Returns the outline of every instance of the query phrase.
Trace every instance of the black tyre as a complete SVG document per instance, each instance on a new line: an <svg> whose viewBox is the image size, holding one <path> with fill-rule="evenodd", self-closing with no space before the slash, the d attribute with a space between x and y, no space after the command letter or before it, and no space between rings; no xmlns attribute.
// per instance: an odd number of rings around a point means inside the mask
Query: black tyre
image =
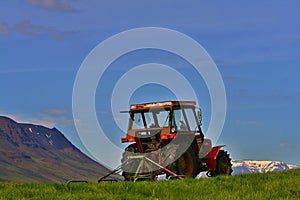
<svg viewBox="0 0 300 200"><path fill-rule="evenodd" d="M216 175L231 175L232 171L232 167L231 160L228 153L226 151L222 150L220 150L216 160L216 169L214 173Z"/></svg>
<svg viewBox="0 0 300 200"><path fill-rule="evenodd" d="M193 178L197 176L198 172L198 162L194 152L192 148L190 146L186 151L186 152L181 155L176 161L168 166L168 170L169 169L178 175L184 175L184 176ZM167 174L167 177L171 176L169 175L171 174Z"/></svg>

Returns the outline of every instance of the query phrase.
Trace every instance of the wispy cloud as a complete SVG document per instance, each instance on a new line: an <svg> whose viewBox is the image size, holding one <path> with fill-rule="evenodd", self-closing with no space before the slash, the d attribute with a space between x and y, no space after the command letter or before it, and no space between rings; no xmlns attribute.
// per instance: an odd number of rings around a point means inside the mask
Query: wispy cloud
<svg viewBox="0 0 300 200"><path fill-rule="evenodd" d="M68 118L64 116L62 116L58 118L55 118L60 121L58 122L62 122L65 126L68 125L74 125L74 120L72 118Z"/></svg>
<svg viewBox="0 0 300 200"><path fill-rule="evenodd" d="M60 109L51 109L47 110L48 113L53 114L60 115L66 113L66 110Z"/></svg>
<svg viewBox="0 0 300 200"><path fill-rule="evenodd" d="M24 123L40 125L47 127L54 127L56 124L55 120L49 116L42 116L39 118L32 117L28 118L26 117L22 114L10 114L7 113L3 114L7 117L8 117L19 123Z"/></svg>
<svg viewBox="0 0 300 200"><path fill-rule="evenodd" d="M287 146L287 143L281 143L280 142L279 147L281 147L283 148Z"/></svg>
<svg viewBox="0 0 300 200"><path fill-rule="evenodd" d="M55 28L38 25L31 23L31 21L27 20L26 20L13 25L8 25L7 23L3 22L0 21L0 34L5 35L16 35L37 36L42 36L47 35L54 39L58 40L62 40L67 36L76 33L76 31L60 31L55 29Z"/></svg>
<svg viewBox="0 0 300 200"><path fill-rule="evenodd" d="M55 10L66 12L76 12L77 10L69 3L64 2L60 0L25 0L25 2L32 6L44 9L51 11L57 11Z"/></svg>
<svg viewBox="0 0 300 200"><path fill-rule="evenodd" d="M36 117L26 117L25 115L21 114L13 114L1 111L1 115L3 115L12 119L20 123L24 123L40 125L47 127L53 127L58 126L65 127L74 125L74 121L73 118L69 118L65 116L55 114L43 113L39 115ZM56 112L56 113L60 110L53 109L52 111Z"/></svg>
<svg viewBox="0 0 300 200"><path fill-rule="evenodd" d="M236 76L224 76L223 79L225 80L232 81L240 79L240 77Z"/></svg>
<svg viewBox="0 0 300 200"><path fill-rule="evenodd" d="M28 21L24 21L11 26L10 26L4 22L0 22L0 33L3 34L17 34L15 33L26 35L39 35L45 33L52 32L56 31L55 30L51 28L32 24L30 21L26 20Z"/></svg>
<svg viewBox="0 0 300 200"><path fill-rule="evenodd" d="M56 71L60 72L62 71L66 72L73 71L71 72L75 71L73 69L61 68L29 68L23 67L25 68L8 69L0 69L0 74L17 73L24 73L41 72L49 72Z"/></svg>
<svg viewBox="0 0 300 200"><path fill-rule="evenodd" d="M283 150L285 150L289 151L294 152L298 149L298 145L296 143L286 142L287 141L279 143L278 147Z"/></svg>
<svg viewBox="0 0 300 200"><path fill-rule="evenodd" d="M236 124L241 125L263 125L263 122L259 121L258 121L252 120L254 121L250 120L246 121L240 120L236 120Z"/></svg>

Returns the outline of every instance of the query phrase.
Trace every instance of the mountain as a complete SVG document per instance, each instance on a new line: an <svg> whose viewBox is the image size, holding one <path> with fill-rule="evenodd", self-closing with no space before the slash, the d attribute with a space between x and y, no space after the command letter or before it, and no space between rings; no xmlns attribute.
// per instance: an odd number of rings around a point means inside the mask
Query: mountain
<svg viewBox="0 0 300 200"><path fill-rule="evenodd" d="M71 142L67 140L61 132L55 128L51 129L43 126L31 124L24 124L18 123L7 117L0 116L0 181L19 182L64 182L70 180L82 180L95 181L100 177L106 174L109 170L91 159L74 146ZM119 179L118 175L113 176Z"/></svg>
<svg viewBox="0 0 300 200"><path fill-rule="evenodd" d="M241 174L256 173L260 173L272 171L278 171L294 169L299 168L300 166L289 164L283 163L285 162L275 161L270 161L250 160L244 160L242 161L232 161L233 174Z"/></svg>
<svg viewBox="0 0 300 200"><path fill-rule="evenodd" d="M232 171L233 169L232 175L240 174L259 173L267 172L272 171L276 171L289 170L293 169L300 168L300 166L291 164L287 164L283 162L277 161L271 161L251 160L245 160L239 161L233 160L231 161L232 165ZM203 178L207 177L206 172L200 172L197 176L197 178Z"/></svg>

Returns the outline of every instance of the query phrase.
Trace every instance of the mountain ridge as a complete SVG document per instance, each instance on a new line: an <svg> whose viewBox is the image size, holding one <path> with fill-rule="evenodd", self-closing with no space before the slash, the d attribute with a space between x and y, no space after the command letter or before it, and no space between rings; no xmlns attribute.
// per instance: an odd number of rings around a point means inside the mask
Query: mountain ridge
<svg viewBox="0 0 300 200"><path fill-rule="evenodd" d="M0 116L0 181L27 182L64 182L71 179L82 180L95 181L101 176L107 173L109 170L102 165L93 160L84 154L77 148L56 128L49 128L39 125L23 123L19 123L5 116ZM115 174L114 178L119 178L119 176Z"/></svg>
<svg viewBox="0 0 300 200"><path fill-rule="evenodd" d="M233 160L232 162L233 174L241 174L256 173L260 173L276 171L289 170L293 169L300 168L300 166L292 164L288 164L284 162L280 161L262 160L242 160L236 161L238 160Z"/></svg>

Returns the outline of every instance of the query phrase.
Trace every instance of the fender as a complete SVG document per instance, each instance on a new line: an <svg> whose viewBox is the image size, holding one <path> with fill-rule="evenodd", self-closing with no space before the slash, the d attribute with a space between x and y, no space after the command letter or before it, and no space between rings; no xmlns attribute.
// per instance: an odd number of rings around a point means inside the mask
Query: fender
<svg viewBox="0 0 300 200"><path fill-rule="evenodd" d="M219 145L221 146L216 146L212 148L210 152L206 155L207 160L207 164L206 162L208 169L209 170L215 170L216 168L216 160L218 155L221 148L225 146L226 145Z"/></svg>

